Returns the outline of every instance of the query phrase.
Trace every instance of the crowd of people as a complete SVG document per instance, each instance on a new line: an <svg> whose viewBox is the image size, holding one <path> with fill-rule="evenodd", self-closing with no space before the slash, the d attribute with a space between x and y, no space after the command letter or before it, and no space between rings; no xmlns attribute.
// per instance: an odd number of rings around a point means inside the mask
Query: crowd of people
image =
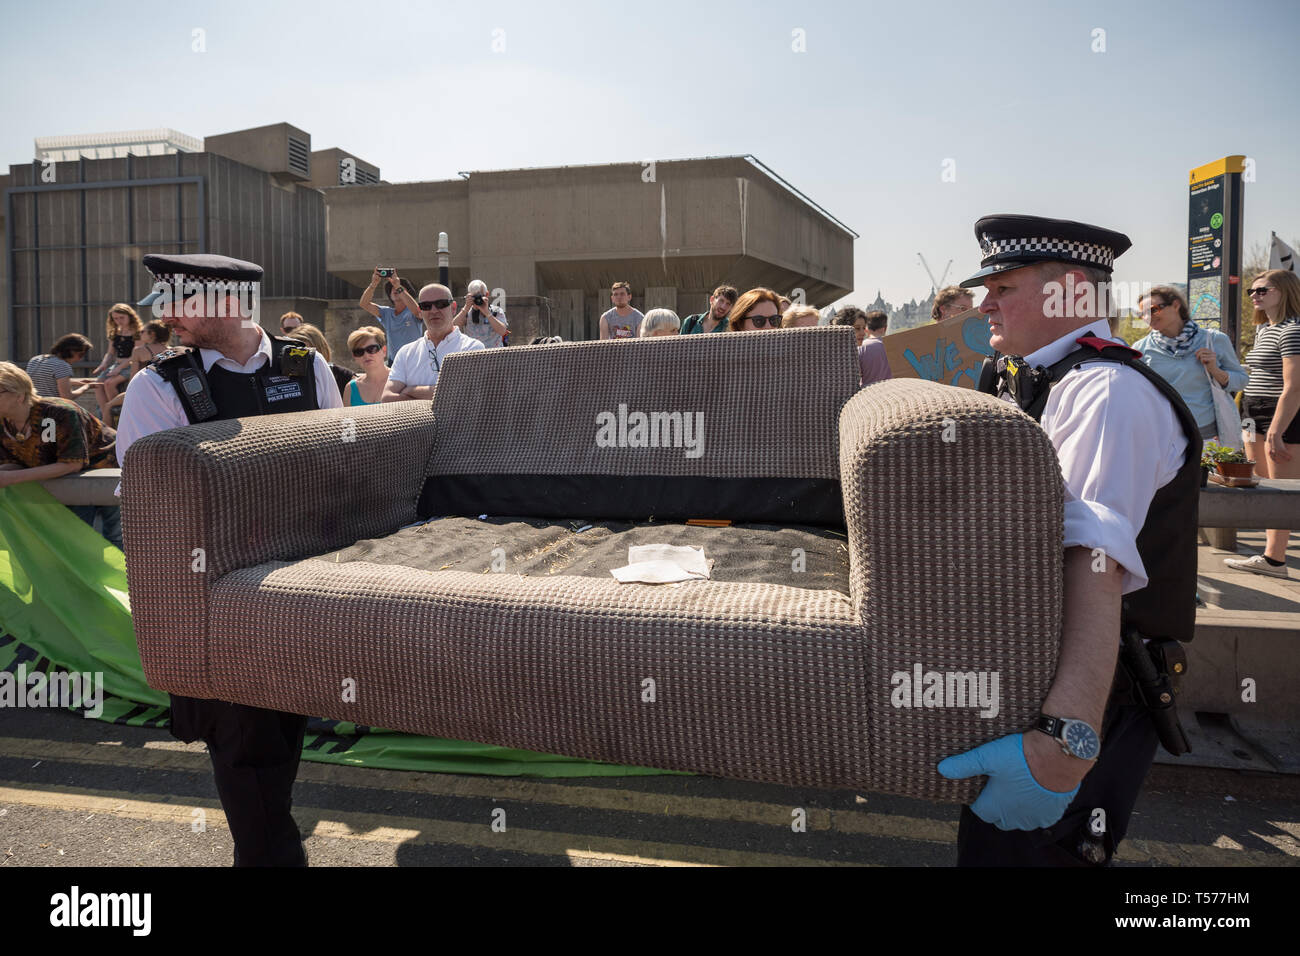
<svg viewBox="0 0 1300 956"><path fill-rule="evenodd" d="M613 284L611 291L612 307L600 317L600 339L615 339L783 329L815 326L822 323L822 311L812 306L795 303L771 289L758 287L741 294L731 285L719 285L708 298L708 310L680 319L673 310L658 308L644 314L631 306L631 289L629 283L620 281ZM860 369L860 386L864 386L892 377L882 340L887 330L888 316L881 310L866 312L853 305L839 307L830 324L853 326ZM546 337L544 341L559 341L553 337ZM530 344L540 344L542 338ZM970 293L960 290L968 298Z"/></svg>
<svg viewBox="0 0 1300 956"><path fill-rule="evenodd" d="M1300 282L1293 273L1273 269L1258 276L1249 288L1258 334L1244 366L1228 336L1191 320L1187 298L1174 286L1154 286L1139 299L1138 312L1151 331L1134 345L1145 363L1175 387L1189 408L1204 440L1223 440L1221 416L1216 415L1215 389L1240 398L1248 453L1260 477L1300 477L1300 455L1286 446L1300 443ZM481 279L472 280L460 305L445 286L429 283L418 292L394 270L376 267L358 305L376 321L351 331L346 342L359 373L335 361L323 331L293 311L280 316L280 334L311 347L325 360L344 405L356 406L431 397L444 358L453 352L503 347L509 343L509 320ZM115 303L106 314L104 354L90 376L77 377L73 364L85 364L95 345L78 332L61 336L47 352L30 358L25 373L15 367L3 379L17 396L29 394L19 378L29 377L33 402L57 400L77 409L76 398L92 389L100 415L69 413L65 406L54 418L59 428L80 428L83 437L62 442L53 458L16 439L24 422L6 420L6 443L0 454L8 470L42 467L57 461L83 468L113 466L95 443L111 439L128 381L170 346L171 330L163 321L144 322L129 303ZM707 310L681 318L671 309L655 308L643 313L632 306L631 284L621 280L611 286L611 308L599 317L600 338L609 340L797 328L825 322L821 311L761 287L743 292L723 283L711 291ZM851 305L838 306L830 323L853 327L862 387L893 377L882 340L888 329L888 314ZM1269 531L1263 555L1225 560L1236 569L1284 577L1287 531ZM974 309L972 290L951 285L936 292L930 317L936 323ZM120 544L119 520L97 513L109 539ZM529 344L557 343L560 336L536 336ZM382 283L388 304L373 301ZM38 407L45 416L46 405L23 405L28 416Z"/></svg>

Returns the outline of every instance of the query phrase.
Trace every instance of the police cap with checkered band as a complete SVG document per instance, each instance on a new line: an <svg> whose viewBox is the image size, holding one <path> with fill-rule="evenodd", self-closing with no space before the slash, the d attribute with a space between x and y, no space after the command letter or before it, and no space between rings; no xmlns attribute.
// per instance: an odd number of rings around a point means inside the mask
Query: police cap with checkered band
<svg viewBox="0 0 1300 956"><path fill-rule="evenodd" d="M166 284L179 283L200 283L228 289L235 284L260 283L263 277L263 268L254 263L214 254L198 254L176 255L151 254L143 256L142 263L158 282ZM136 304L141 307L151 306L162 293L155 289Z"/></svg>
<svg viewBox="0 0 1300 956"><path fill-rule="evenodd" d="M979 286L987 276L1039 262L1052 261L1097 268L1110 275L1116 258L1131 247L1131 240L1123 233L1080 222L1031 216L1002 214L983 217L975 225L975 234L982 250L981 270L959 284L963 288Z"/></svg>

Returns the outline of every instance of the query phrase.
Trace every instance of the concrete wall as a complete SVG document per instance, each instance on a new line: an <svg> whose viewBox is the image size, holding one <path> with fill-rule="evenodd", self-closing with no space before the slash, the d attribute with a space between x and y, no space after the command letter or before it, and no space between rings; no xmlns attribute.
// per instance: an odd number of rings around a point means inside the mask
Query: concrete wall
<svg viewBox="0 0 1300 956"><path fill-rule="evenodd" d="M262 171L305 179L311 178L311 139L310 134L287 123L281 123L207 137L203 140L205 152L217 154ZM289 167L289 141L290 135L307 145L307 177L302 177Z"/></svg>
<svg viewBox="0 0 1300 956"><path fill-rule="evenodd" d="M363 288L368 284L375 265L393 266L417 285L436 280L436 244L439 230L450 233L452 270L469 278L467 181L455 181L326 188L322 190L327 208L327 248L326 267L330 273Z"/></svg>
<svg viewBox="0 0 1300 956"><path fill-rule="evenodd" d="M360 176L364 173L369 173L374 180L378 180L380 175L379 167L362 159L351 153L337 148L312 151L311 158L313 176L304 184L318 188L337 187L345 184L340 181L342 173L341 163L345 159L352 159L359 179L348 185L374 185L374 182L361 183Z"/></svg>
<svg viewBox="0 0 1300 956"><path fill-rule="evenodd" d="M510 316L527 313L538 334L560 334L567 338L596 338L599 315L609 307L608 289L617 279L632 283L634 307L672 302L681 316L705 309L711 289L726 281L741 290L765 284L787 294L801 287L808 301L822 305L852 289L852 237L749 162L736 158L659 162L652 171L640 163L472 173L467 180L324 190L329 212L328 270L337 277L364 286L375 264L393 265L418 284L436 275L436 234L441 229L450 234L453 293L460 299L471 276L507 292ZM517 326L514 341L524 341Z"/></svg>
<svg viewBox="0 0 1300 956"><path fill-rule="evenodd" d="M788 296L795 283L804 288L809 301L823 306L853 288L852 242L848 242L842 229L823 217L799 213L806 206L777 183L765 176L755 175L746 179L746 233L745 252L747 256L786 271L787 275L773 281L769 286Z"/></svg>

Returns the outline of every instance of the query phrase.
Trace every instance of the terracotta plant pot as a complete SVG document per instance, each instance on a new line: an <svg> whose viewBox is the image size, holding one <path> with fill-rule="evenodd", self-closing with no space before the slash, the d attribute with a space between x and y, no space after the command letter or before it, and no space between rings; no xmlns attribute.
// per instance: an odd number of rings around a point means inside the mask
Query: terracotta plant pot
<svg viewBox="0 0 1300 956"><path fill-rule="evenodd" d="M1216 468L1219 474L1226 478L1244 478L1248 479L1253 477L1254 462L1251 461L1243 463L1216 462Z"/></svg>

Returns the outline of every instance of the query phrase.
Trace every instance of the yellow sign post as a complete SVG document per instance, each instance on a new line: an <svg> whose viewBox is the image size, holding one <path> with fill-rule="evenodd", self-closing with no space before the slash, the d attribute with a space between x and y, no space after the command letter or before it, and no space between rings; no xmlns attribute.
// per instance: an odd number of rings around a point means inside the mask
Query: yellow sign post
<svg viewBox="0 0 1300 956"><path fill-rule="evenodd" d="M1226 156L1189 172L1188 299L1192 318L1202 325L1220 329L1236 343L1238 339L1240 304L1241 236L1243 180L1248 161L1243 155Z"/></svg>

